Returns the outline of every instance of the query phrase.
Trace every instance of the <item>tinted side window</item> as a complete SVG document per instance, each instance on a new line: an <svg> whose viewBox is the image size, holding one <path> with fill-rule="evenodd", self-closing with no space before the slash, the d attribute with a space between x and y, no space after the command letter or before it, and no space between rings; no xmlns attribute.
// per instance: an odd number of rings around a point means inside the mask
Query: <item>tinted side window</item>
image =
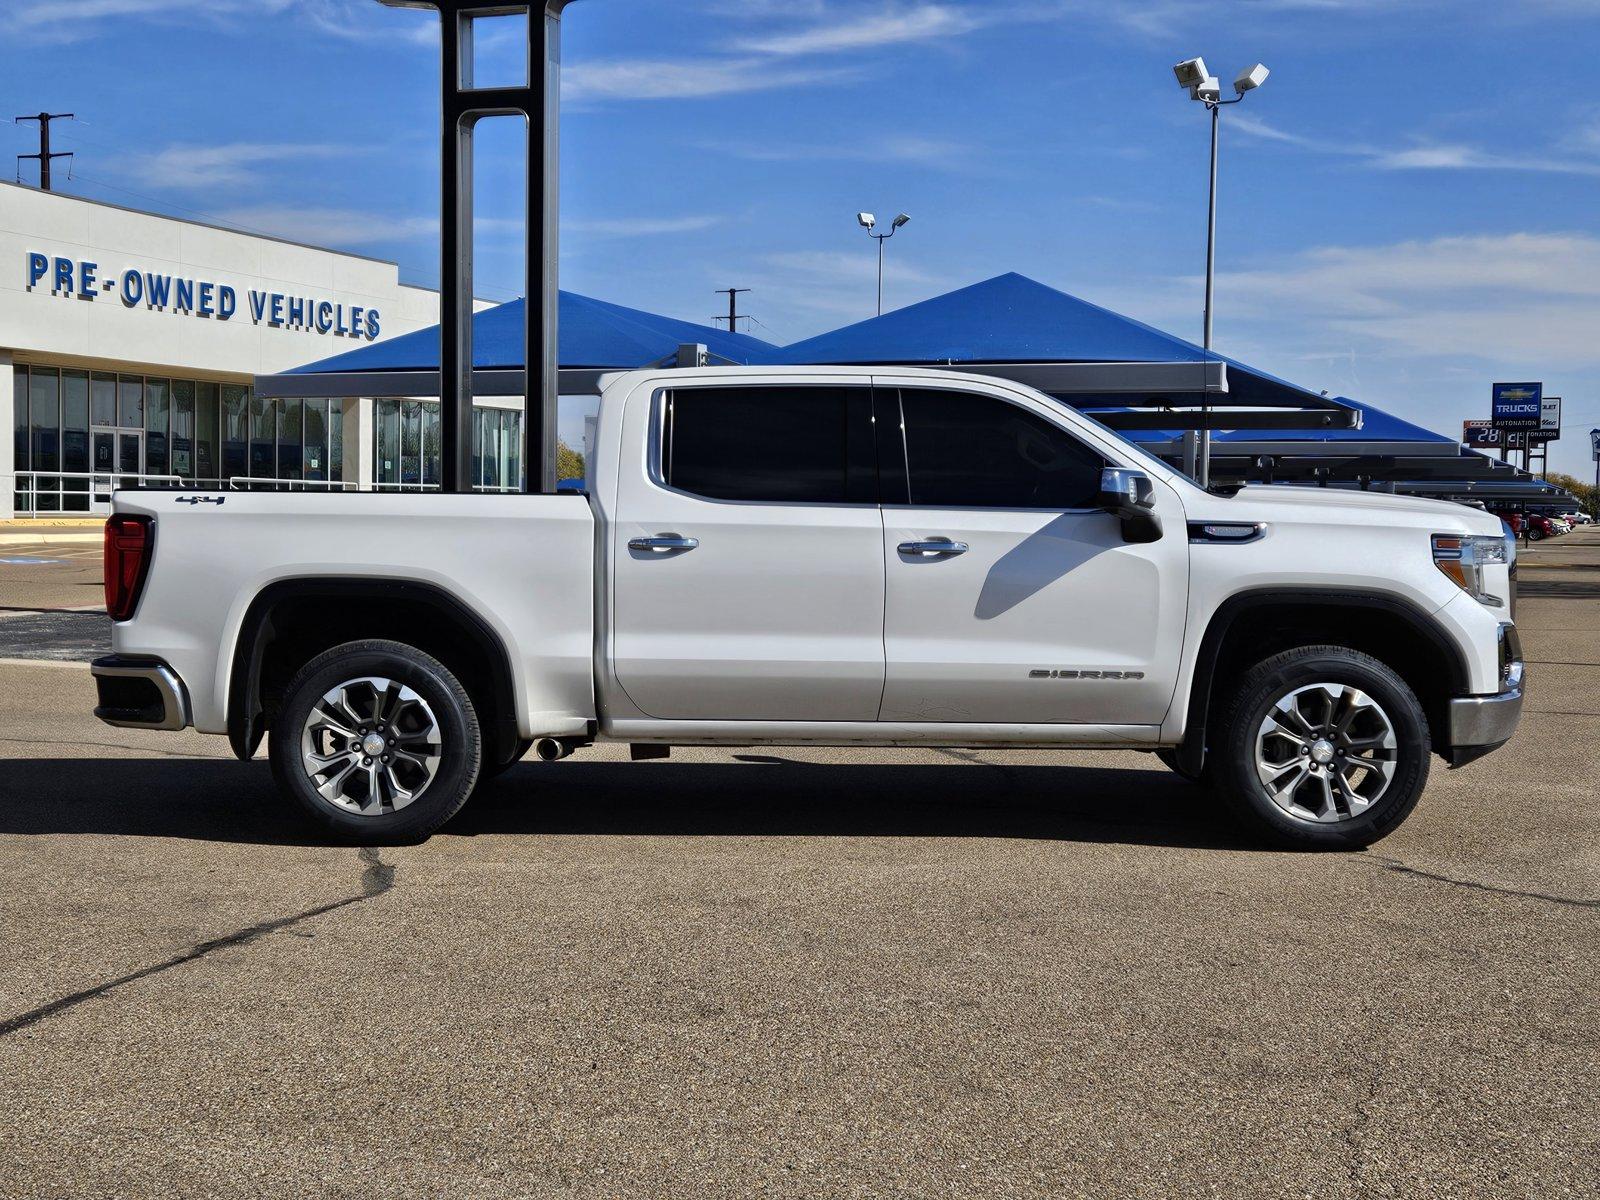
<svg viewBox="0 0 1600 1200"><path fill-rule="evenodd" d="M1007 507L1059 509L1091 507L1099 489L1104 458L1072 436L1024 409L992 397L949 391L904 389L901 394L911 504L920 506Z"/></svg>
<svg viewBox="0 0 1600 1200"><path fill-rule="evenodd" d="M876 469L871 427L870 390L866 388L817 387L705 387L676 390L667 397L661 469L667 486L709 498L761 502L876 503Z"/></svg>

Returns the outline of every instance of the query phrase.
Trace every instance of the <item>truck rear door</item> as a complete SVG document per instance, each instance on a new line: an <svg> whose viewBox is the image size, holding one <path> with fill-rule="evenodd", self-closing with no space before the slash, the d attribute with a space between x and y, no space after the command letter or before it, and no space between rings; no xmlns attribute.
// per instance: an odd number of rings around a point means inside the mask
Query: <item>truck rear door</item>
<svg viewBox="0 0 1600 1200"><path fill-rule="evenodd" d="M638 709L655 719L871 722L878 714L884 683L882 518L878 504L871 390L860 381L757 384L738 381L738 387L709 382L665 388L628 400L611 545L611 660L619 684ZM643 462L628 461L643 446Z"/></svg>

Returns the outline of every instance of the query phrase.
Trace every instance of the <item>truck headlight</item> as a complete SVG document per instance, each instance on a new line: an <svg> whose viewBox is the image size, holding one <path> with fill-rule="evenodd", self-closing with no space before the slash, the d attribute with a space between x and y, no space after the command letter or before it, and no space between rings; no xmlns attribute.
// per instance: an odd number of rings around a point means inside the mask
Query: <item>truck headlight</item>
<svg viewBox="0 0 1600 1200"><path fill-rule="evenodd" d="M1495 584L1489 577L1488 567L1497 566L1509 567L1511 551L1505 538L1492 536L1434 535L1432 539L1433 558L1438 569L1480 603L1492 607L1505 607L1506 598L1495 594Z"/></svg>

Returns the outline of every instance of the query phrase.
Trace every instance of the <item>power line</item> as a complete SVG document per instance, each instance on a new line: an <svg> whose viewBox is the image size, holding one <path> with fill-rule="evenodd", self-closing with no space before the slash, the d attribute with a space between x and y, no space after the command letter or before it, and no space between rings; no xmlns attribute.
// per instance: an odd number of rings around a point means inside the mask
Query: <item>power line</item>
<svg viewBox="0 0 1600 1200"><path fill-rule="evenodd" d="M50 152L50 125L53 120L74 119L74 113L51 113L42 111L38 114L14 117L14 124L30 121L37 122L39 129L39 151L34 154L17 155L20 176L20 161L36 158L40 164L40 188L44 191L51 191L51 161L57 158L72 158L72 152Z"/></svg>
<svg viewBox="0 0 1600 1200"><path fill-rule="evenodd" d="M727 317L718 316L713 319L720 325L721 321L727 320L729 332L737 332L737 322L741 315L737 311L737 295L750 292L751 288L742 288L731 287L722 289L716 289L717 294L726 294L730 300Z"/></svg>

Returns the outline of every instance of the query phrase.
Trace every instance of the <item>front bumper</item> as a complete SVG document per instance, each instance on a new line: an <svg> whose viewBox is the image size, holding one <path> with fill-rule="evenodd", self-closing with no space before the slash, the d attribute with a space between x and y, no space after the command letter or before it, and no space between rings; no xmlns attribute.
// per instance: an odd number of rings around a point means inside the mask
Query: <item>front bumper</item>
<svg viewBox="0 0 1600 1200"><path fill-rule="evenodd" d="M1513 632L1510 636L1510 652L1516 656L1505 663L1502 690L1494 695L1461 697L1451 700L1449 708L1449 746L1447 757L1452 767L1458 767L1482 757L1504 745L1515 732L1523 708L1524 668Z"/></svg>
<svg viewBox="0 0 1600 1200"><path fill-rule="evenodd" d="M90 667L96 681L99 702L93 714L107 724L117 727L172 731L183 729L192 722L186 688L169 665L157 658L112 655L95 660Z"/></svg>

